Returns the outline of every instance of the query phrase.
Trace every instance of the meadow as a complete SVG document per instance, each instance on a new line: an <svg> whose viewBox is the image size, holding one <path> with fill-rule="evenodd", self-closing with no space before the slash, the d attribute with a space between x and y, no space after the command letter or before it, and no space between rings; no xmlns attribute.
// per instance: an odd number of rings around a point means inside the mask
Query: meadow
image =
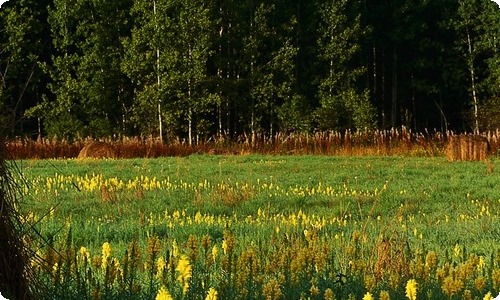
<svg viewBox="0 0 500 300"><path fill-rule="evenodd" d="M494 158L481 162L448 162L442 157L407 157L393 156L343 157L299 155L294 156L258 155L192 155L184 157L167 157L151 159L91 160L17 160L17 166L22 174L17 180L22 197L20 209L40 237L26 240L36 254L32 262L52 299L490 299L500 293L500 160Z"/></svg>

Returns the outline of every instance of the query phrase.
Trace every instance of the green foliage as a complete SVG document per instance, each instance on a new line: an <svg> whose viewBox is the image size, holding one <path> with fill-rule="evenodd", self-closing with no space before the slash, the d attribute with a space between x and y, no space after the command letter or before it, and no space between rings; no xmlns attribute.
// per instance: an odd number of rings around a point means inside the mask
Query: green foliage
<svg viewBox="0 0 500 300"><path fill-rule="evenodd" d="M485 116L479 116L478 107L485 103L490 99L498 96L497 64L499 57L497 36L500 31L500 26L498 21L500 15L497 4L490 1L470 0L459 1L458 18L455 23L456 29L460 36L460 39L458 44L465 59L465 65L470 75L469 86L470 99L468 102L473 127L477 126L479 121L488 118ZM481 113L491 115L494 111L487 111L490 106L484 105Z"/></svg>
<svg viewBox="0 0 500 300"><path fill-rule="evenodd" d="M500 126L500 97L496 97L488 100L480 107L479 112L479 121L480 127L484 130L492 131L496 131Z"/></svg>
<svg viewBox="0 0 500 300"><path fill-rule="evenodd" d="M0 13L0 54L1 102L15 114L16 124L12 134L35 134L65 137L85 136L140 135L185 140L192 144L215 135L233 138L240 136L273 136L279 132L310 132L320 129L349 130L406 126L414 131L422 131L427 128L461 131L473 128L471 120L481 121L495 112L491 104L499 95L499 9L491 0L442 0L417 2L406 0L387 2L334 0L330 1L193 1L175 0L135 1L60 0L48 1L21 0L5 4ZM481 116L475 116L475 107L481 107Z"/></svg>
<svg viewBox="0 0 500 300"><path fill-rule="evenodd" d="M48 36L49 29L47 25L47 1L38 1L24 0L10 3L5 3L0 11L0 52L0 101L6 110L2 110L2 114L6 112L13 113L15 122L10 134L31 134L35 129L34 124L24 118L24 111L34 106L42 100L42 96L46 91L44 85L47 79L39 64L47 60L47 56L50 49L51 40Z"/></svg>
<svg viewBox="0 0 500 300"><path fill-rule="evenodd" d="M320 29L318 42L319 48L319 57L326 67L318 89L318 93L321 106L316 111L316 118L319 128L326 129L340 130L344 128L353 129L374 128L375 111L373 106L370 102L368 90L361 88L356 84L366 70L361 64L353 62L358 56L360 49L360 42L367 29L363 29L360 20L360 15L349 15L350 9L347 1L341 0L325 4L321 9L322 25Z"/></svg>
<svg viewBox="0 0 500 300"><path fill-rule="evenodd" d="M48 134L64 137L87 136L91 134L98 137L112 135L125 126L123 117L125 102L123 94L126 80L120 70L120 64L122 57L122 50L120 38L128 33L127 17L124 13L130 6L129 1L121 1L118 7L113 3L104 3L100 1L82 0L76 1L56 0L50 9L48 20L52 28L53 45L56 50L52 57L52 62L44 65L45 70L52 80L49 87L55 99L48 96L35 108L31 110L31 114L43 117L46 122L46 129Z"/></svg>

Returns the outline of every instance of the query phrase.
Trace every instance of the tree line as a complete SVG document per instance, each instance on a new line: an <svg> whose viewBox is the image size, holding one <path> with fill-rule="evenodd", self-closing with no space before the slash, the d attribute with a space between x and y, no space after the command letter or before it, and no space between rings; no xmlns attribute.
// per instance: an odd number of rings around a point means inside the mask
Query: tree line
<svg viewBox="0 0 500 300"><path fill-rule="evenodd" d="M56 136L61 138L117 136L152 136L166 139L179 137L191 143L215 136L235 138L244 135L254 137L261 135L272 136L279 132L311 132L321 130L358 130L404 126L415 131L430 130L480 131L500 128L500 8L491 0L442 0L422 1L400 0L137 0L104 1L100 0L10 0L0 8L0 104L2 122L14 120L11 135Z"/></svg>

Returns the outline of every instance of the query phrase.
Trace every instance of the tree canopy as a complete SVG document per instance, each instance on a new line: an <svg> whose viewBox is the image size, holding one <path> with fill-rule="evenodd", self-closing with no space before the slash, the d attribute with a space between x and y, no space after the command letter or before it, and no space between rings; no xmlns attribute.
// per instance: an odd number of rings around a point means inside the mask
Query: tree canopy
<svg viewBox="0 0 500 300"><path fill-rule="evenodd" d="M231 137L265 135L272 136L278 132L311 132L319 130L357 130L405 126L415 131L429 130L480 131L500 128L500 7L490 0L435 0L431 1L387 0L291 0L208 0L130 0L110 1L88 0L10 0L0 8L0 106L4 120L11 116L16 120L10 136L56 136L64 138L137 135L184 139L190 143L216 136Z"/></svg>

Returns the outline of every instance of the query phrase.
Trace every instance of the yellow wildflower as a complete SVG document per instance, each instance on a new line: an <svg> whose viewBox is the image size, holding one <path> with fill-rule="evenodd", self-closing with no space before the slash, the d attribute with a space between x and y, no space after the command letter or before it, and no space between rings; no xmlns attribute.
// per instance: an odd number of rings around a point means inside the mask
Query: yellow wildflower
<svg viewBox="0 0 500 300"><path fill-rule="evenodd" d="M472 292L469 290L465 290L462 297L463 300L472 300Z"/></svg>
<svg viewBox="0 0 500 300"><path fill-rule="evenodd" d="M450 297L457 294L462 289L463 285L463 284L460 280L456 279L455 279L451 276L447 276L449 277L444 278L442 285L442 290Z"/></svg>
<svg viewBox="0 0 500 300"><path fill-rule="evenodd" d="M312 234L311 233L311 232L306 229L305 228L303 232L305 237L308 241L310 239Z"/></svg>
<svg viewBox="0 0 500 300"><path fill-rule="evenodd" d="M331 288L327 288L324 293L324 299L327 300L334 300L335 298L335 296L333 290Z"/></svg>
<svg viewBox="0 0 500 300"><path fill-rule="evenodd" d="M90 253L87 249L87 248L82 246L79 251L80 255L82 261L88 263L90 260Z"/></svg>
<svg viewBox="0 0 500 300"><path fill-rule="evenodd" d="M493 298L491 292L489 292L484 296L483 300L492 300Z"/></svg>
<svg viewBox="0 0 500 300"><path fill-rule="evenodd" d="M406 285L406 297L411 300L416 300L417 290L417 282L413 279L409 279Z"/></svg>
<svg viewBox="0 0 500 300"><path fill-rule="evenodd" d="M202 221L202 216L199 210L195 215L194 221L196 222L194 223L200 224Z"/></svg>
<svg viewBox="0 0 500 300"><path fill-rule="evenodd" d="M224 233L224 238L222 243L222 247L225 255L232 255L234 249L236 245L236 241L233 235L227 232Z"/></svg>
<svg viewBox="0 0 500 300"><path fill-rule="evenodd" d="M159 291L155 299L158 300L173 300L172 296L169 293L166 287L164 286L162 286Z"/></svg>
<svg viewBox="0 0 500 300"><path fill-rule="evenodd" d="M214 262L215 262L218 255L218 249L217 245L214 245L212 248L211 254L212 252L212 258Z"/></svg>
<svg viewBox="0 0 500 300"><path fill-rule="evenodd" d="M166 263L164 258L163 257L159 257L156 263L157 270L156 277L157 278L161 278L166 267Z"/></svg>
<svg viewBox="0 0 500 300"><path fill-rule="evenodd" d="M474 285L477 291L482 291L485 286L486 282L485 278L482 275L474 280Z"/></svg>
<svg viewBox="0 0 500 300"><path fill-rule="evenodd" d="M222 248L224 252L225 255L227 255L228 245L226 241L227 240L223 240L222 244Z"/></svg>
<svg viewBox="0 0 500 300"><path fill-rule="evenodd" d="M376 283L376 279L374 275L372 274L366 274L364 277L365 288L368 290L372 290L374 287Z"/></svg>
<svg viewBox="0 0 500 300"><path fill-rule="evenodd" d="M57 276L59 269L59 265L56 261L52 267L52 273L54 277Z"/></svg>
<svg viewBox="0 0 500 300"><path fill-rule="evenodd" d="M381 290L379 296L380 300L390 300L390 296L388 291L383 290L382 292Z"/></svg>
<svg viewBox="0 0 500 300"><path fill-rule="evenodd" d="M370 292L368 292L364 295L363 300L373 300L373 298Z"/></svg>
<svg viewBox="0 0 500 300"><path fill-rule="evenodd" d="M207 296L206 296L205 300L217 300L218 293L215 289L211 287L208 292Z"/></svg>
<svg viewBox="0 0 500 300"><path fill-rule="evenodd" d="M179 252L176 240L174 239L172 243L172 257L176 258L177 257Z"/></svg>
<svg viewBox="0 0 500 300"><path fill-rule="evenodd" d="M496 291L497 290L500 288L500 269L496 269L492 271L492 275L491 276L493 283L493 287Z"/></svg>
<svg viewBox="0 0 500 300"><path fill-rule="evenodd" d="M485 266L485 260L483 256L480 256L479 259L479 261L477 265L477 271L480 272Z"/></svg>
<svg viewBox="0 0 500 300"><path fill-rule="evenodd" d="M102 269L106 269L108 261L109 256L110 258L111 252L111 245L107 242L105 242L102 246L102 250L101 267Z"/></svg>
<svg viewBox="0 0 500 300"><path fill-rule="evenodd" d="M191 278L192 274L192 268L186 255L182 255L180 259L176 268L176 272L177 270L179 273L179 277L178 275L177 280L181 283L183 291L183 294L187 293L189 286L189 279Z"/></svg>
<svg viewBox="0 0 500 300"><path fill-rule="evenodd" d="M438 259L437 258L437 254L433 251L429 251L426 256L425 261L425 265L426 267L431 269L435 267L437 264Z"/></svg>
<svg viewBox="0 0 500 300"><path fill-rule="evenodd" d="M279 299L283 296L281 290L281 288L279 282L275 279L271 279L270 281L265 284L264 284L262 292L265 299L270 300Z"/></svg>
<svg viewBox="0 0 500 300"><path fill-rule="evenodd" d="M313 284L310 289L310 292L311 296L315 297L316 296L318 295L320 291L319 292L319 288L315 285Z"/></svg>
<svg viewBox="0 0 500 300"><path fill-rule="evenodd" d="M459 255L460 257L461 249L458 243L457 243L454 248L453 252L455 257L457 257L458 259Z"/></svg>

